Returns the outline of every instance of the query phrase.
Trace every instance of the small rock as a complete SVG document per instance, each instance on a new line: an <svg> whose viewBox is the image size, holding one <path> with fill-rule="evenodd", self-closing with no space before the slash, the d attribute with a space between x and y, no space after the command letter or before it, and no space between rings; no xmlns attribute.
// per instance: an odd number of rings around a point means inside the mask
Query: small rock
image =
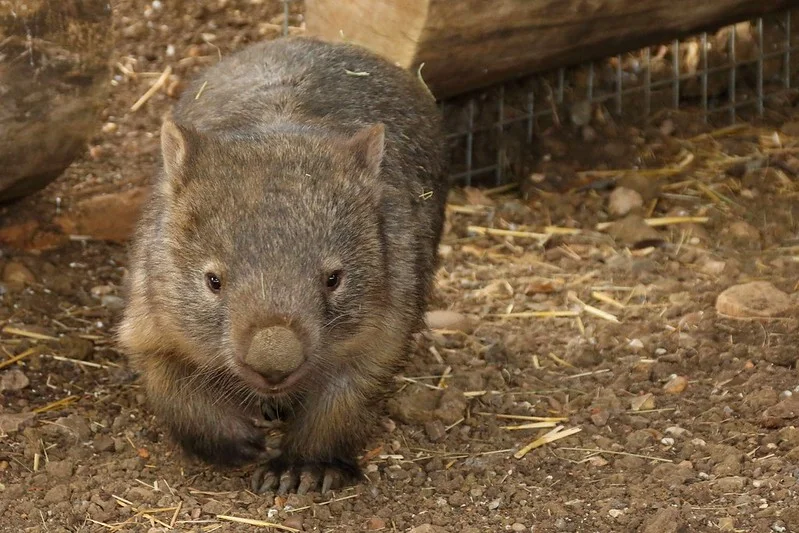
<svg viewBox="0 0 799 533"><path fill-rule="evenodd" d="M654 436L651 430L642 429L642 430L633 431L627 435L626 441L629 448L635 451L643 449L652 444L654 440Z"/></svg>
<svg viewBox="0 0 799 533"><path fill-rule="evenodd" d="M220 514L224 514L230 510L232 504L223 502L216 500L210 500L202 505L202 512L205 514L215 515Z"/></svg>
<svg viewBox="0 0 799 533"><path fill-rule="evenodd" d="M718 524L718 528L722 531L735 531L735 522L733 517L724 517L719 519Z"/></svg>
<svg viewBox="0 0 799 533"><path fill-rule="evenodd" d="M665 119L661 124L659 128L661 134L665 136L669 136L674 133L676 128L673 120L669 119Z"/></svg>
<svg viewBox="0 0 799 533"><path fill-rule="evenodd" d="M454 248L450 245L446 244L444 244L443 243L439 245L439 249L438 251L439 255L443 258L449 257L452 253Z"/></svg>
<svg viewBox="0 0 799 533"><path fill-rule="evenodd" d="M373 517L368 520L366 524L366 529L370 531L376 531L384 529L386 526L386 522L382 519L377 517Z"/></svg>
<svg viewBox="0 0 799 533"><path fill-rule="evenodd" d="M71 234L87 235L99 240L106 240L118 242L123 242L128 240L132 233L139 215L141 205L149 195L147 188L143 186L118 192L95 195L79 202L70 213L55 218L54 222L64 233Z"/></svg>
<svg viewBox="0 0 799 533"><path fill-rule="evenodd" d="M102 452L111 451L115 449L115 443L113 439L109 436L105 434L98 434L93 441L93 446L96 452Z"/></svg>
<svg viewBox="0 0 799 533"><path fill-rule="evenodd" d="M519 522L516 522L511 525L511 530L515 532L523 532L527 531L527 527L523 524Z"/></svg>
<svg viewBox="0 0 799 533"><path fill-rule="evenodd" d="M624 218L613 223L607 230L609 235L618 243L625 246L634 246L640 243L649 241L660 242L663 240L657 230L647 225L642 216L630 214Z"/></svg>
<svg viewBox="0 0 799 533"><path fill-rule="evenodd" d="M445 531L438 527L428 523L412 528L408 533L442 533Z"/></svg>
<svg viewBox="0 0 799 533"><path fill-rule="evenodd" d="M724 270L726 266L726 262L714 260L709 258L705 256L698 264L699 270L703 273L713 276L717 276L721 274Z"/></svg>
<svg viewBox="0 0 799 533"><path fill-rule="evenodd" d="M19 288L29 285L35 282L35 276L26 266L21 263L12 261L12 262L7 263L3 269L2 281L10 287Z"/></svg>
<svg viewBox="0 0 799 533"><path fill-rule="evenodd" d="M88 421L84 418L74 414L61 418L56 421L55 427L65 430L73 438L79 441L88 441L91 437L91 430Z"/></svg>
<svg viewBox="0 0 799 533"><path fill-rule="evenodd" d="M644 203L642 197L637 191L623 187L616 187L610 195L608 202L608 210L611 215L619 217L625 216L633 210L642 207Z"/></svg>
<svg viewBox="0 0 799 533"><path fill-rule="evenodd" d="M110 294L116 289L111 285L99 285L91 288L89 293L96 298L100 298L105 295Z"/></svg>
<svg viewBox="0 0 799 533"><path fill-rule="evenodd" d="M663 388L665 393L672 394L677 394L681 393L686 389L688 382L687 378L680 376L674 376L670 381L665 384Z"/></svg>
<svg viewBox="0 0 799 533"><path fill-rule="evenodd" d="M588 100L580 100L572 105L570 109L570 117L575 126L581 127L588 125L591 121L593 109L592 101Z"/></svg>
<svg viewBox="0 0 799 533"><path fill-rule="evenodd" d="M743 221L736 221L729 225L728 230L727 230L732 238L738 242L745 243L752 245L756 243L759 243L761 235L759 230L753 226Z"/></svg>
<svg viewBox="0 0 799 533"><path fill-rule="evenodd" d="M44 497L44 502L48 504L54 504L62 502L69 502L70 491L69 487L66 483L61 485L57 485L53 487L47 491Z"/></svg>
<svg viewBox="0 0 799 533"><path fill-rule="evenodd" d="M24 423L31 419L35 416L34 413L0 413L0 434L7 434L16 433Z"/></svg>
<svg viewBox="0 0 799 533"><path fill-rule="evenodd" d="M721 493L738 493L742 492L746 485L746 478L738 476L730 476L717 479L714 483L714 488Z"/></svg>
<svg viewBox="0 0 799 533"><path fill-rule="evenodd" d="M791 304L789 296L775 287L770 282L762 281L756 281L737 285L728 288L718 295L716 302L716 310L721 314L736 317L773 317L783 314L789 309Z"/></svg>
<svg viewBox="0 0 799 533"><path fill-rule="evenodd" d="M799 396L795 395L783 400L764 411L762 417L763 419L761 423L766 427L774 428L789 425L793 421L794 424L799 423Z"/></svg>
<svg viewBox="0 0 799 533"><path fill-rule="evenodd" d="M119 296L113 295L106 295L101 297L101 305L112 311L118 311L124 308L125 304L125 300Z"/></svg>
<svg viewBox="0 0 799 533"><path fill-rule="evenodd" d="M27 387L30 383L29 379L21 369L13 368L2 374L0 378L0 391L8 390L9 391L17 391Z"/></svg>
<svg viewBox="0 0 799 533"><path fill-rule="evenodd" d="M302 516L295 515L288 518L283 522L284 526L302 531L304 530L303 521Z"/></svg>
<svg viewBox="0 0 799 533"><path fill-rule="evenodd" d="M446 428L440 420L435 420L424 423L426 433L428 437L432 442L436 442L443 438L446 434Z"/></svg>
<svg viewBox="0 0 799 533"><path fill-rule="evenodd" d="M687 430L681 427L677 426L671 426L667 428L666 428L665 432L679 438L686 434Z"/></svg>
<svg viewBox="0 0 799 533"><path fill-rule="evenodd" d="M426 313L426 322L429 329L438 329L455 330L467 332L473 328L473 320L466 315L454 311L446 310L433 310Z"/></svg>
<svg viewBox="0 0 799 533"><path fill-rule="evenodd" d="M81 360L86 360L94 353L94 344L92 341L75 336L64 336L59 339L59 345L70 358Z"/></svg>
<svg viewBox="0 0 799 533"><path fill-rule="evenodd" d="M501 500L499 498L493 500L489 502L487 506L489 510L496 510L500 505Z"/></svg>
<svg viewBox="0 0 799 533"><path fill-rule="evenodd" d="M69 460L63 460L61 461L51 461L47 463L46 468L47 473L57 478L66 479L72 476L74 468L74 463Z"/></svg>
<svg viewBox="0 0 799 533"><path fill-rule="evenodd" d="M677 533L685 530L685 525L678 509L674 508L665 508L660 510L654 515L646 521L645 525L642 530L643 533Z"/></svg>
<svg viewBox="0 0 799 533"><path fill-rule="evenodd" d="M623 515L623 510L617 509L610 509L608 512L609 516L613 518L617 518L622 515Z"/></svg>
<svg viewBox="0 0 799 533"><path fill-rule="evenodd" d="M636 338L637 339L633 339L629 342L628 347L632 349L634 351L638 351L644 348L644 344L641 340Z"/></svg>
<svg viewBox="0 0 799 533"><path fill-rule="evenodd" d="M655 403L654 396L650 393L648 393L643 395L637 396L630 400L631 409L634 411L649 410L655 408Z"/></svg>

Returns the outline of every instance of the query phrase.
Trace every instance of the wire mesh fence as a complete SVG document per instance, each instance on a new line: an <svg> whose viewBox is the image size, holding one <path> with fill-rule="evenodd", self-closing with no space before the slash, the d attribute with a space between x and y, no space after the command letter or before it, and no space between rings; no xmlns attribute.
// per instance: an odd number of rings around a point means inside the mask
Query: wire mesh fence
<svg viewBox="0 0 799 533"><path fill-rule="evenodd" d="M786 95L799 88L799 10L792 10L724 27L715 32L705 32L693 37L629 52L600 60L529 77L442 102L441 107L448 127L453 179L465 185L501 185L513 178L514 159L543 129L569 122L579 126L591 121L591 114L598 109L622 120L639 123L670 110L690 110L700 114L706 122L721 126L762 116L770 106L782 106Z"/></svg>
<svg viewBox="0 0 799 533"><path fill-rule="evenodd" d="M671 110L693 111L715 127L764 116L770 106L782 106L787 95L799 90L799 8L725 26L687 38L627 52L599 60L529 76L440 102L447 128L453 181L466 185L502 185L516 178L514 170L522 153L542 131L568 123L578 126L586 124L597 111L634 124L644 122ZM288 21L291 0L282 0L284 8L284 35L289 33Z"/></svg>

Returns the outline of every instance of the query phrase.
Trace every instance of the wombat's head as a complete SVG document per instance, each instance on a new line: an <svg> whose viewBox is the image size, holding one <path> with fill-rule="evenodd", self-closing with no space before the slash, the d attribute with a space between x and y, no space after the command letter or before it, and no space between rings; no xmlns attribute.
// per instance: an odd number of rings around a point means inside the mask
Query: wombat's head
<svg viewBox="0 0 799 533"><path fill-rule="evenodd" d="M161 134L164 174L158 189L164 203L161 247L173 274L163 279L160 299L166 303L184 344L201 368L225 368L261 394L287 394L314 386L314 380L335 378L337 366L359 363L343 357L341 347L373 330L387 304L387 272L380 218L381 186L378 177L384 152L384 128L380 124L364 128L350 137L329 138L293 130L254 137L222 137L193 130L166 119Z"/></svg>

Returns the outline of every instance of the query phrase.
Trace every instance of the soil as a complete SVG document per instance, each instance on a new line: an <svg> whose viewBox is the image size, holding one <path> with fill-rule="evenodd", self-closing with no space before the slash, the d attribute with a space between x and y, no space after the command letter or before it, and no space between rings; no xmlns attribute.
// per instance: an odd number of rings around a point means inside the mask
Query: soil
<svg viewBox="0 0 799 533"><path fill-rule="evenodd" d="M0 311L0 531L256 531L259 527L230 520L245 519L279 524L287 531L539 532L692 531L799 532L799 312L799 108L795 94L769 110L761 121L716 133L690 113L662 116L643 126L609 122L578 131L563 129L538 136L520 190L458 189L453 193L434 308L455 312L422 336L387 408L385 421L365 455L366 479L331 496L255 495L248 490L251 468L219 470L185 457L163 432L113 340L126 264L125 243L76 237L59 245L3 249ZM105 125L85 156L45 190L3 209L0 229L33 219L55 234L53 215L68 216L75 205L100 194L119 195L146 184L157 168L159 121L189 75L250 41L279 35L283 4L267 0L211 0L200 2L116 2L115 86L104 114ZM168 65L174 69L165 86L135 112L129 109ZM725 289L757 280L772 284L751 297L729 292L717 311L716 300ZM293 3L289 26L301 26L301 3ZM519 450L548 432L551 436L523 455ZM651 226L664 217L697 217ZM497 228L511 233L487 236L482 228Z"/></svg>

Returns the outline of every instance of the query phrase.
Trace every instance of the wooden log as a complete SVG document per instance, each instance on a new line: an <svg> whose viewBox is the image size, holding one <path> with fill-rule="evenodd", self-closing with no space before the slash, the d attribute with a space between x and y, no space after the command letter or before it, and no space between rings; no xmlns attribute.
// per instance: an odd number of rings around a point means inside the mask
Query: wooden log
<svg viewBox="0 0 799 533"><path fill-rule="evenodd" d="M11 201L41 189L60 175L67 166L86 149L87 141L100 125L100 111L105 103L111 77L109 58L112 50L112 23L110 3L106 0L7 0L0 3L0 202Z"/></svg>
<svg viewBox="0 0 799 533"><path fill-rule="evenodd" d="M306 0L306 26L308 34L327 40L345 40L365 46L406 68L416 69L424 62L422 76L437 97L443 98L536 72L604 57L682 37L762 14L799 5L798 0L536 0Z"/></svg>

